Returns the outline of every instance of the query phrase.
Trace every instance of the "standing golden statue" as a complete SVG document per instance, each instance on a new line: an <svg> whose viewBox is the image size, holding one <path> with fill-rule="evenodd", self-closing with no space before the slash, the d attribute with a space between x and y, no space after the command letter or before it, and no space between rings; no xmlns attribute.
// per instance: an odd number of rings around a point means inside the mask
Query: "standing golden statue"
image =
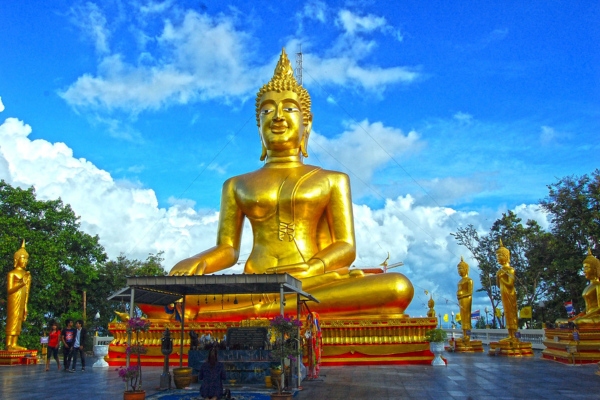
<svg viewBox="0 0 600 400"><path fill-rule="evenodd" d="M31 284L31 277L30 272L26 270L29 256L25 248L25 241L23 240L22 246L14 255L14 269L8 273L7 282L7 290L8 294L7 307L6 334L6 351L23 351L27 349L17 344L18 338L21 332L22 322L26 320L27 314L27 306Z"/></svg>
<svg viewBox="0 0 600 400"><path fill-rule="evenodd" d="M456 340L454 352L482 352L483 349L481 341L470 341L470 332L472 328L471 321L471 313L473 289L473 280L468 276L469 272L469 267L461 255L461 260L457 266L458 273L462 279L458 282L457 299L459 304L461 320L461 326L463 333L463 337Z"/></svg>
<svg viewBox="0 0 600 400"><path fill-rule="evenodd" d="M496 252L497 260L501 267L497 273L497 284L500 289L505 318L505 324L508 330L509 337L496 342L490 343L490 354L497 351L500 355L517 356L534 356L531 347L531 343L522 342L515 336L518 329L518 312L517 297L515 287L515 274L514 270L510 265L510 252L502 243L501 238L499 244L500 246Z"/></svg>
<svg viewBox="0 0 600 400"><path fill-rule="evenodd" d="M430 295L430 300L428 301L428 305L429 309L427 312L427 317L433 318L437 318L436 313L434 308L435 304L435 302L432 297L432 295Z"/></svg>
<svg viewBox="0 0 600 400"><path fill-rule="evenodd" d="M244 273L288 273L303 280L303 288L322 302L310 307L325 318L345 316L372 316L401 317L413 298L414 289L409 280L400 273L371 274L349 268L356 255L356 249L350 183L346 174L304 164L313 121L310 97L306 89L298 85L284 48L271 80L259 90L256 99L256 118L262 146L261 160L265 161L264 166L256 171L230 178L223 185L216 246L178 263L171 270L170 275L188 275L211 274L234 266L238 262L244 219L248 218L252 227L253 247L244 269ZM257 317L267 317L277 314L279 309L274 297L259 295L237 296L237 303L208 302L205 297L188 297L186 301L186 319L201 321L233 321ZM142 310L152 319L169 319L162 307L141 305ZM286 310L296 310L295 297L286 300Z"/></svg>

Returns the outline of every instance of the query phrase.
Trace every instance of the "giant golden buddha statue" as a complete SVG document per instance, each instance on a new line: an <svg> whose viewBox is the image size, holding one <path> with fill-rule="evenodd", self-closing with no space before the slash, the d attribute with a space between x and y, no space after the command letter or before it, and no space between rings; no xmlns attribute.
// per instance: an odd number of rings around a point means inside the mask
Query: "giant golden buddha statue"
<svg viewBox="0 0 600 400"><path fill-rule="evenodd" d="M27 314L27 306L31 284L31 277L30 272L26 270L28 262L29 256L25 248L25 242L24 240L21 247L14 255L14 269L8 273L7 280L7 292L8 296L7 303L6 336L6 350L11 351L23 351L27 349L17 344L18 338L21 332L22 322L26 320Z"/></svg>
<svg viewBox="0 0 600 400"><path fill-rule="evenodd" d="M348 269L355 258L356 251L350 183L346 174L304 164L313 121L310 97L306 89L298 85L284 48L271 80L259 90L256 100L256 118L262 145L261 160L265 161L264 166L255 171L228 179L223 185L216 246L177 263L170 271L170 275L194 275L217 273L233 266L238 262L244 218L249 219L252 228L253 248L243 271L248 274L288 273L302 280L304 289L322 302L310 306L324 318L333 317L402 317L413 296L413 286L405 276L398 273L370 274L358 269ZM211 296L187 296L186 301L186 319L197 321L236 321L248 318L273 316L279 312L276 296L258 294L237 296L235 302ZM161 307L141 305L142 310L152 319L171 319ZM286 311L296 310L295 296L286 300Z"/></svg>

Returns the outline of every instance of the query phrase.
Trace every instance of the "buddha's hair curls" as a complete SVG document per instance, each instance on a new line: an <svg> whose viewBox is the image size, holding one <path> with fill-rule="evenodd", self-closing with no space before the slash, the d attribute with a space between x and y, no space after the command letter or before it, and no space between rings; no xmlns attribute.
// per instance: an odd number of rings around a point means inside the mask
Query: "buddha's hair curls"
<svg viewBox="0 0 600 400"><path fill-rule="evenodd" d="M292 91L298 95L303 117L303 122L306 126L310 120L311 108L311 100L308 91L300 85L299 85L293 74L293 69L284 49L283 49L279 60L271 80L261 88L257 94L256 101L256 114L257 126L260 126L260 105L262 96L268 92L273 92Z"/></svg>

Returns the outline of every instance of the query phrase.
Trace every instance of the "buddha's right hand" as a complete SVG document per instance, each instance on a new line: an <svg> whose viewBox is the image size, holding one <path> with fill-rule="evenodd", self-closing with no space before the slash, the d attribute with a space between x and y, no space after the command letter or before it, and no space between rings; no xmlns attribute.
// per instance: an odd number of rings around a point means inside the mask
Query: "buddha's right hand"
<svg viewBox="0 0 600 400"><path fill-rule="evenodd" d="M170 271L169 275L173 276L192 275L203 275L206 267L206 262L204 258L195 256L183 260L177 263Z"/></svg>

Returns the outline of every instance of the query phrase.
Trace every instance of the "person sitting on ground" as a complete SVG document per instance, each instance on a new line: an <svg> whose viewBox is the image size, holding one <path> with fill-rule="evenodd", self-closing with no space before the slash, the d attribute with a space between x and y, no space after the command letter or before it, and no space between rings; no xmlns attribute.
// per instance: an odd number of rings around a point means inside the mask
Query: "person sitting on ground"
<svg viewBox="0 0 600 400"><path fill-rule="evenodd" d="M202 380L202 384L200 390L201 397L211 400L215 400L220 399L223 395L223 391L222 380L226 380L226 372L223 363L218 362L218 351L216 347L213 347L210 351L207 361L202 364L199 373L199 380Z"/></svg>
<svg viewBox="0 0 600 400"><path fill-rule="evenodd" d="M73 327L73 321L67 318L66 323L67 328L63 330L61 334L61 338L63 345L64 372L73 372L69 369L73 353L73 348L75 340L75 330Z"/></svg>
<svg viewBox="0 0 600 400"><path fill-rule="evenodd" d="M59 339L61 334L60 330L58 330L58 326L56 322L53 321L51 324L51 330L49 333L48 349L46 361L46 371L49 371L49 367L50 359L54 358L57 364L59 371L60 369L60 362L58 356Z"/></svg>
<svg viewBox="0 0 600 400"><path fill-rule="evenodd" d="M85 363L84 344L86 339L87 333L86 329L83 326L83 320L77 320L76 323L75 339L73 347L74 354L73 357L73 361L72 372L75 372L77 360L77 356L79 355L81 359L82 367L82 372L85 372Z"/></svg>

